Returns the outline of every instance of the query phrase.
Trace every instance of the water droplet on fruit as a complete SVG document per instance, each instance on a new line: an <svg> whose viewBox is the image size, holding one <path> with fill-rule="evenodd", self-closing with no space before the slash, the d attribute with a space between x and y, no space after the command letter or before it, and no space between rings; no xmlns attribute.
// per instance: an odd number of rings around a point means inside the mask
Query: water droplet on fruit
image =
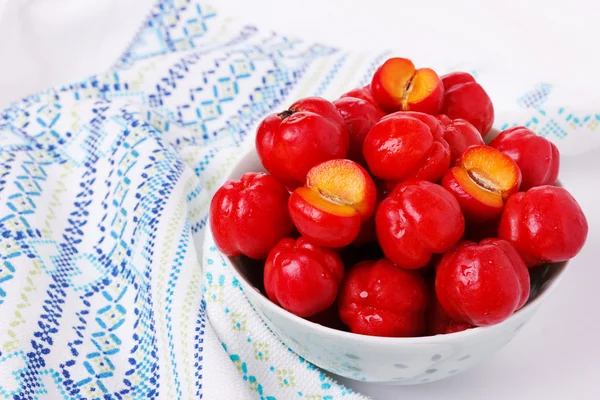
<svg viewBox="0 0 600 400"><path fill-rule="evenodd" d="M368 297L368 292L364 291L362 291L359 295L362 299L363 297L363 299Z"/></svg>
<svg viewBox="0 0 600 400"><path fill-rule="evenodd" d="M365 321L366 319L367 323L369 323L373 322L374 323L380 323L382 319L379 315L375 314L373 315L369 315L365 317Z"/></svg>

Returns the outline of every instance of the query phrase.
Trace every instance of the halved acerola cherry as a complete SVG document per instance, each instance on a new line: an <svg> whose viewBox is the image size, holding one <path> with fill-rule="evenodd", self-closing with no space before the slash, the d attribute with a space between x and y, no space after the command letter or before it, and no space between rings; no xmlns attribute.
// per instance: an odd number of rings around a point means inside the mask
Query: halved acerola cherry
<svg viewBox="0 0 600 400"><path fill-rule="evenodd" d="M444 96L444 89L441 79L432 69L426 68L416 69L411 60L403 58L390 58L379 67L372 78L371 89L374 98L382 109L387 112L400 111L418 111L430 114L438 114L443 106Z"/></svg>
<svg viewBox="0 0 600 400"><path fill-rule="evenodd" d="M306 185L295 190L291 195L288 206L292 220L301 233L313 241L317 245L336 248L348 245L358 236L362 222L368 220L374 212L376 201L376 186L366 170L351 160L339 159L324 162L312 168L307 175Z"/></svg>
<svg viewBox="0 0 600 400"><path fill-rule="evenodd" d="M521 173L517 165L511 158L497 150L488 146L482 145L469 147L461 156L456 166L447 171L442 180L442 185L456 197L467 221L478 223L495 219L502 213L505 200L512 194L518 191L521 181Z"/></svg>

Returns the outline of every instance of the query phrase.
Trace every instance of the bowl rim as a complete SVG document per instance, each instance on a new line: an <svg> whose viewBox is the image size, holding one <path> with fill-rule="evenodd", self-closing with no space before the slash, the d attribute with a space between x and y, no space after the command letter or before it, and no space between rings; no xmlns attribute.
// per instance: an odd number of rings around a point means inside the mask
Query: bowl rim
<svg viewBox="0 0 600 400"><path fill-rule="evenodd" d="M462 331L448 334L441 334L430 336L404 337L388 337L367 335L339 330L325 326L298 316L282 308L274 303L254 286L233 261L234 257L227 256L217 249L220 255L232 269L236 278L241 279L250 289L255 291L262 305L283 318L288 319L308 329L315 330L325 335L332 335L344 340L356 340L384 344L423 344L442 343L451 340L458 340L485 333L493 330L500 329L525 312L534 312L556 287L563 278L571 260L550 264L552 267L560 269L546 287L533 300L528 302L509 317L500 323L488 326L476 327ZM240 178L231 176L239 167L241 163L245 161L254 154L257 158L256 148L249 148L239 159L228 172L226 180L238 179ZM209 217L206 228L208 234L214 242ZM245 288L241 287L244 295L252 307L256 309L246 292ZM558 180L556 185L562 187L562 183ZM205 241L210 237L206 236Z"/></svg>

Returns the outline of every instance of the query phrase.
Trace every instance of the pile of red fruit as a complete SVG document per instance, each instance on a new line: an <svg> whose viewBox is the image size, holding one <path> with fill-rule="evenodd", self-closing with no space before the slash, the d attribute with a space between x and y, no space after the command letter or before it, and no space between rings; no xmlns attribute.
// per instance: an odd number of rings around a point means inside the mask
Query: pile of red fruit
<svg viewBox="0 0 600 400"><path fill-rule="evenodd" d="M292 313L329 326L338 326L340 320L352 332L369 335L401 337L449 333L502 322L525 304L531 294L530 278L539 267L572 259L584 245L588 229L585 216L575 199L556 183L559 167L559 154L555 145L522 126L503 131L487 145L483 142L493 125L494 111L490 97L469 73L459 72L440 77L430 68L417 69L409 59L391 58L377 69L369 86L350 91L334 102L315 97L298 100L288 110L267 116L258 129L255 146L265 169L270 173L247 173L238 181L227 182L214 194L209 217L217 247L227 256L243 256L262 261L265 292L272 301Z"/></svg>

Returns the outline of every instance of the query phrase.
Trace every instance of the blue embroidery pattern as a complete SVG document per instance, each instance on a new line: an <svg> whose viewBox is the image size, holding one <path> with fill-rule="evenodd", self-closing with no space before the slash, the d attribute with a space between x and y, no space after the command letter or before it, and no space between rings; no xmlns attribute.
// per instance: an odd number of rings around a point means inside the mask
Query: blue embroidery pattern
<svg viewBox="0 0 600 400"><path fill-rule="evenodd" d="M0 381L0 396L17 399L58 398L110 399L134 399L203 397L203 336L207 328L206 307L223 301L225 291L240 286L217 269L223 266L214 258L209 257L204 284L195 249L200 249L211 195L241 154L241 149L251 145L254 126L268 113L284 106L294 94L328 95L334 83L366 84L374 70L388 53L375 55L361 65L356 78L347 78L357 57L326 46L308 43L229 22L202 1L164 0L158 2L133 43L110 72L31 96L0 112L0 314L5 322L0 329L0 367L12 381ZM293 371L275 364L268 345L248 335L244 339L258 362L270 363L273 381L264 382L240 354L228 353L242 377L261 399L312 398L295 387L300 384ZM569 135L571 125L596 130L600 114L577 116L562 109L550 120L543 109L554 88L545 83L515 99L518 105L536 113L530 120L506 122L537 125L540 134L559 141ZM332 382L303 359L296 361L313 374L323 399L359 398L350 391ZM248 317L228 309L235 333L244 334ZM276 386L284 398L271 391Z"/></svg>

